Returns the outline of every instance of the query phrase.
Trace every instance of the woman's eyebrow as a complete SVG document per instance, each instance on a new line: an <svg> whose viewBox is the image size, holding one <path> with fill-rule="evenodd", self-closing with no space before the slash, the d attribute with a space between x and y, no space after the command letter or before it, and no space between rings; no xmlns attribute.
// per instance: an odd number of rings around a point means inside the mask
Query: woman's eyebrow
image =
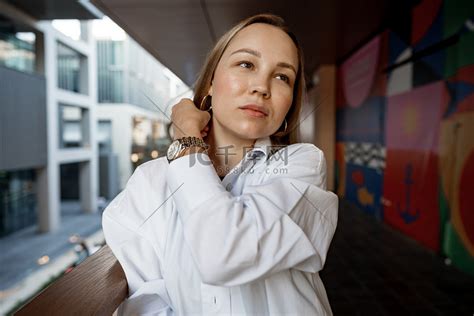
<svg viewBox="0 0 474 316"><path fill-rule="evenodd" d="M239 49L233 52L231 55L233 55L237 53L247 53L253 55L257 57L261 57L261 53L255 50L248 48L241 48L243 49Z"/></svg>
<svg viewBox="0 0 474 316"><path fill-rule="evenodd" d="M297 74L296 68L292 65L288 63L284 62L280 62L276 65L283 68L287 68L291 70L296 74Z"/></svg>
<svg viewBox="0 0 474 316"><path fill-rule="evenodd" d="M248 48L241 48L231 53L231 55L233 55L239 53L247 53L255 56L260 58L261 57L261 53L255 50ZM284 62L280 62L276 65L283 68L287 68L291 70L296 74L297 74L296 68L292 65L288 63Z"/></svg>

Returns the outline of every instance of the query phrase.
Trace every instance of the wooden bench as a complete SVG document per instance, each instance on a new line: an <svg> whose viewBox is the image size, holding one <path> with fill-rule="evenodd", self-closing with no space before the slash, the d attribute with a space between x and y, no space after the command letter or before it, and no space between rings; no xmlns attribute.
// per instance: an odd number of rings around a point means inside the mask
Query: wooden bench
<svg viewBox="0 0 474 316"><path fill-rule="evenodd" d="M121 302L127 297L128 289L125 275L122 268L117 260L108 246L104 246L98 251L44 290L38 295L16 312L14 315L112 315Z"/></svg>

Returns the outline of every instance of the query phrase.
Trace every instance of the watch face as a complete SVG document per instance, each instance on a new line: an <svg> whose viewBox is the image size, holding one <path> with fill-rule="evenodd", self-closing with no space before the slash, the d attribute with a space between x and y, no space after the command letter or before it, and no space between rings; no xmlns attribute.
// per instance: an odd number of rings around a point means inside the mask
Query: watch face
<svg viewBox="0 0 474 316"><path fill-rule="evenodd" d="M170 145L167 152L167 156L168 160L170 160L174 158L178 153L180 149L181 145L179 141L178 140L174 140Z"/></svg>

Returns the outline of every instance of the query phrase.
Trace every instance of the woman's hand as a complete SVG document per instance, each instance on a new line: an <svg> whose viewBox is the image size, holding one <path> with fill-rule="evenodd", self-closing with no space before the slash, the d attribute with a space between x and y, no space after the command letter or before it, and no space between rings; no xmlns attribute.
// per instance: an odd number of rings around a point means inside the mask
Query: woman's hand
<svg viewBox="0 0 474 316"><path fill-rule="evenodd" d="M211 116L208 112L199 110L195 105L191 99L184 98L180 102L173 106L171 116L173 132L174 135L173 138L176 139L187 136L203 137L207 136L207 133L209 130L208 124Z"/></svg>

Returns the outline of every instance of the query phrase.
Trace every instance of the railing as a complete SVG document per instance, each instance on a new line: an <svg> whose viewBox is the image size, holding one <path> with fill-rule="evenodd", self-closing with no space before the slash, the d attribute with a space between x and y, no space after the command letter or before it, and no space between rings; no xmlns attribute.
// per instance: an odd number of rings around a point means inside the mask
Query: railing
<svg viewBox="0 0 474 316"><path fill-rule="evenodd" d="M127 297L128 289L126 279L123 271L119 263L108 246L104 246L98 251L87 259L77 267L65 275L48 287L37 296L15 313L15 315L112 315L123 300Z"/></svg>

